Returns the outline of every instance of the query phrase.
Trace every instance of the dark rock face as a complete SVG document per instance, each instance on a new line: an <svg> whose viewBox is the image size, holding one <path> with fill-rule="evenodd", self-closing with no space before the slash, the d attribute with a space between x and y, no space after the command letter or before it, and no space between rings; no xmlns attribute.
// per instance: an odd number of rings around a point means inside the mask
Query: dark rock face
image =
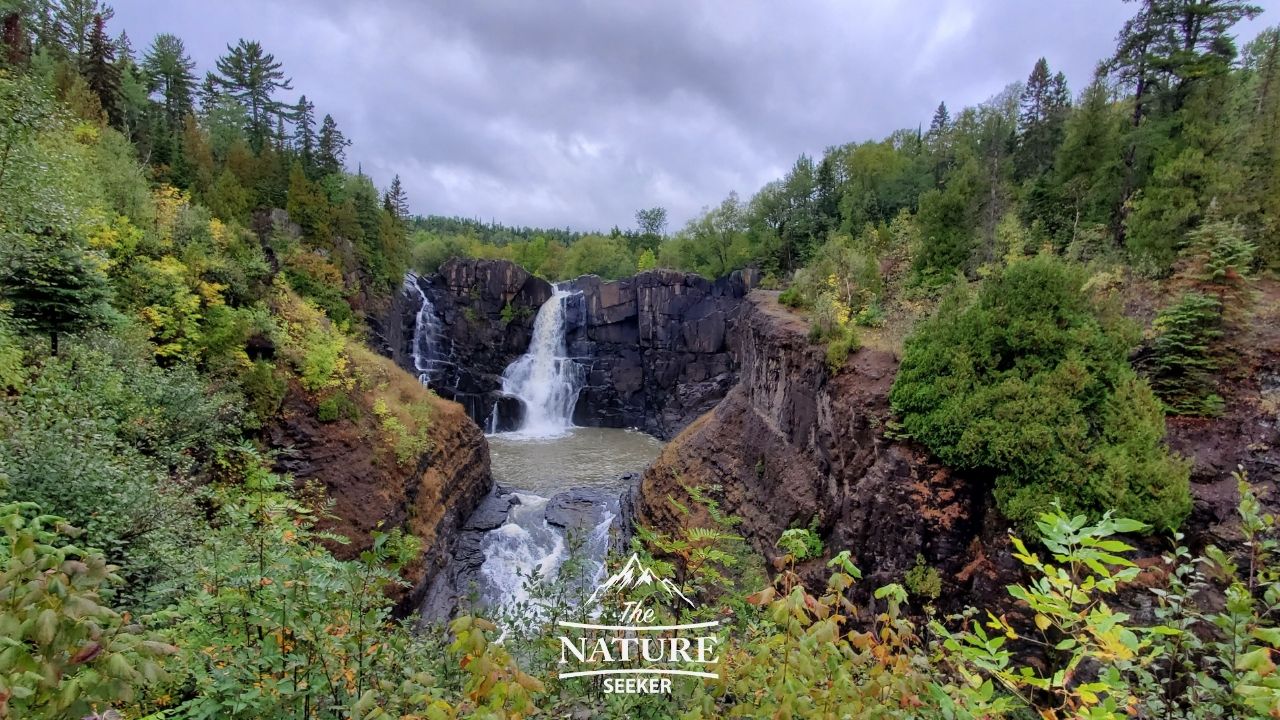
<svg viewBox="0 0 1280 720"><path fill-rule="evenodd" d="M446 262L435 275L420 278L411 275L406 282L415 283L432 305L441 325L436 369L429 384L440 395L458 402L481 427L487 427L495 402L501 406L499 414L506 422L519 421L519 402L501 396L501 374L508 364L523 354L528 345L536 311L553 294L551 285L510 262L457 259ZM394 302L389 318L381 323L383 347L400 366L416 374L412 352L416 316L422 304L421 295L409 287Z"/></svg>
<svg viewBox="0 0 1280 720"><path fill-rule="evenodd" d="M612 427L637 427L661 438L670 438L698 416L716 406L736 380L734 360L726 343L727 319L757 280L751 271L737 272L713 282L694 274L657 269L610 283L590 275L573 281L571 286L584 292L585 321L568 334L570 353L583 358L588 367L587 382L580 396L574 419L576 424Z"/></svg>
<svg viewBox="0 0 1280 720"><path fill-rule="evenodd" d="M893 354L864 348L852 356L844 372L829 374L822 346L807 341L807 323L777 304L776 294L756 291L727 320L727 340L739 378L722 402L674 439L644 475L634 504L638 522L668 532L688 522L666 499L687 497L685 487L720 485L723 510L744 519L740 529L767 558L779 553L774 543L785 529L815 524L830 554L849 548L867 579L857 586L868 591L888 582L899 582L921 554L929 564L942 569L953 597L958 586L998 592L1006 569L990 562L972 563L975 544L987 535L985 494L978 484L948 471L916 447L887 438L883 432L890 415L887 397L898 364ZM829 569L819 560L802 569L811 588L824 586ZM990 531L994 542L1004 542L1002 527Z"/></svg>
<svg viewBox="0 0 1280 720"><path fill-rule="evenodd" d="M567 284L583 294L568 306L566 340L569 353L585 366L587 379L574 413L574 423L585 426L634 427L667 439L721 400L736 379L733 358L727 346L727 319L758 279L753 271L740 271L714 282L693 274L658 269L609 283L588 275ZM441 370L429 382L440 394L461 403L481 427L489 428L494 407L499 408L500 430L517 426L522 410L517 400L501 395L501 372L527 349L537 311L553 292L551 285L507 261L451 260L434 276L409 279L426 294L441 322ZM422 300L411 287L394 302L389 317L378 323L380 346L404 368L414 370L411 355L415 318Z"/></svg>

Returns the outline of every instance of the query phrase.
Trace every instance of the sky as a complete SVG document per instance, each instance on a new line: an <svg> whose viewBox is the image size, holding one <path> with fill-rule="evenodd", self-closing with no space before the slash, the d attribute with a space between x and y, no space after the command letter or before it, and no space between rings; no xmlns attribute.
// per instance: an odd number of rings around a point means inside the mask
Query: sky
<svg viewBox="0 0 1280 720"><path fill-rule="evenodd" d="M1118 0L811 0L784 3L765 0L556 0L545 2L522 0L116 0L112 32L125 29L140 53L158 32L178 34L203 72L240 37L257 40L282 63L295 88L278 98L292 103L303 93L354 141L347 158L384 188L399 173L414 213L454 215L507 224L586 230L633 227L637 208L666 207L672 231L734 190L745 198L784 174L801 152L819 156L827 146L884 137L898 128L926 125L940 100L953 109L982 102L1012 82L1024 80L1040 56L1067 75L1074 94L1087 84L1098 61L1112 53L1116 34L1135 6ZM1262 17L1236 27L1242 42L1280 19L1280 0L1264 0Z"/></svg>

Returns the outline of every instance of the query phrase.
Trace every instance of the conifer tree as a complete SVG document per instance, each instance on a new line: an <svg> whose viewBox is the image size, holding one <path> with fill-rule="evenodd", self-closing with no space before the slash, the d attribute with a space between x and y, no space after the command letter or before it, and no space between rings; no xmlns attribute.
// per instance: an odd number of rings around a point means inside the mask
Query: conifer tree
<svg viewBox="0 0 1280 720"><path fill-rule="evenodd" d="M279 62L257 42L242 39L234 46L228 46L228 53L217 60L217 83L231 95L242 103L249 113L248 126L250 143L256 149L261 149L271 134L271 120L281 106L274 98L275 91L292 89L291 80L286 77Z"/></svg>
<svg viewBox="0 0 1280 720"><path fill-rule="evenodd" d="M89 36L87 49L82 62L82 72L91 91L96 95L112 127L123 128L123 116L120 103L121 83L120 69L115 63L115 47L105 31L105 19L100 15L96 15Z"/></svg>
<svg viewBox="0 0 1280 720"><path fill-rule="evenodd" d="M1018 124L1018 149L1015 163L1018 177L1023 179L1033 177L1049 169L1062 138L1062 126L1070 106L1070 96L1063 73L1051 74L1047 61L1043 57L1038 60L1029 76L1019 99Z"/></svg>
<svg viewBox="0 0 1280 720"><path fill-rule="evenodd" d="M163 33L156 36L143 58L143 66L149 77L152 91L160 93L168 126L176 132L181 128L183 117L192 110L194 93L196 88L195 63L186 52L183 41L175 35Z"/></svg>
<svg viewBox="0 0 1280 720"><path fill-rule="evenodd" d="M403 220L407 218L409 213L408 201L407 196L403 189L399 175L395 175L389 188L384 197L384 208L398 220Z"/></svg>
<svg viewBox="0 0 1280 720"><path fill-rule="evenodd" d="M315 127L314 106L304 94L300 98L294 109L294 147L301 159L304 169L309 173L314 172L315 148L316 143L315 134Z"/></svg>
<svg viewBox="0 0 1280 720"><path fill-rule="evenodd" d="M324 175L343 171L346 148L351 144L338 128L336 122L331 115L326 114L323 119L318 138L316 163L319 174Z"/></svg>

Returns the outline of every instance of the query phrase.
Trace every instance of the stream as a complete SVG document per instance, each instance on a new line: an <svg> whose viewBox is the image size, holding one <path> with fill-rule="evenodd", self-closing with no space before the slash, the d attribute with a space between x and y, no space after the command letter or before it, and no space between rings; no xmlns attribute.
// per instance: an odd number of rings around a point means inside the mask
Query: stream
<svg viewBox="0 0 1280 720"><path fill-rule="evenodd" d="M558 286L537 313L527 353L513 361L502 374L502 393L520 401L521 415L516 423L499 423L495 405L487 435L495 489L468 521L467 528L478 536L479 552L457 579L459 589L468 588L485 608L517 605L530 599L525 580L534 571L551 580L569 555L570 534L581 539L587 577L602 578L611 532L620 514L620 498L661 451L663 442L638 430L576 427L571 420L586 374L582 359L569 357L566 347L566 320L574 303L582 303L582 293ZM424 384L430 382L437 359L439 324L424 293L415 331L413 360ZM493 432L496 427L516 425L510 432Z"/></svg>

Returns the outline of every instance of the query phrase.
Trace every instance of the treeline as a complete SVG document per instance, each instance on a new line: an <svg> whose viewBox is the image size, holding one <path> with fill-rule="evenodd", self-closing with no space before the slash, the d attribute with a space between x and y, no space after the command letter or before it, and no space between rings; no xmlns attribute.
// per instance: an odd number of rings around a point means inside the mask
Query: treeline
<svg viewBox="0 0 1280 720"><path fill-rule="evenodd" d="M608 279L614 279L657 267L657 255L667 223L666 209L656 207L636 212L636 228L625 230L615 227L609 233L583 232L525 227L517 228L465 219L434 216L414 218L411 238L412 266L420 272L433 272L445 261L453 257L469 257L509 260L544 278L554 281L592 274Z"/></svg>
<svg viewBox="0 0 1280 720"><path fill-rule="evenodd" d="M1093 81L1074 96L1064 77L1041 58L1027 77L979 106L955 112L941 103L926 128L900 130L883 139L830 148L818 160L801 155L788 174L744 201L734 195L691 222L662 247L661 263L714 275L750 263L783 278L833 250L828 244L871 251L898 229L918 234L911 261L918 282L938 284L960 271L973 277L1012 249L1049 247L1080 259L1116 254L1153 275L1167 274L1192 231L1214 215L1239 222L1245 239L1257 245L1261 263L1280 263L1280 205L1280 33L1268 28L1239 52L1232 31L1237 22L1260 14L1260 8L1241 0L1144 0L1119 34L1115 54L1101 61Z"/></svg>

